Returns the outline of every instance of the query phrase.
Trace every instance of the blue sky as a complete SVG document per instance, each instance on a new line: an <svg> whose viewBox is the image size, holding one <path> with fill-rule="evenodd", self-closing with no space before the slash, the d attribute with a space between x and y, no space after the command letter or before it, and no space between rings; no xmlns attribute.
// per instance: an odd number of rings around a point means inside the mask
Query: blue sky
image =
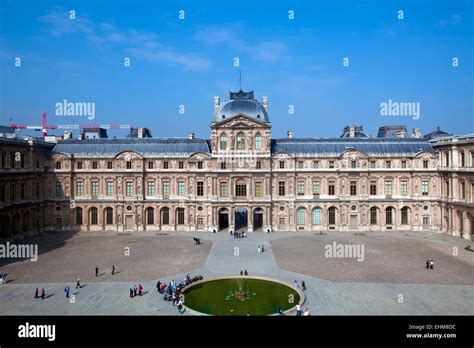
<svg viewBox="0 0 474 348"><path fill-rule="evenodd" d="M55 117L55 104L64 100L96 103L96 123L118 123L151 128L154 137L185 137L191 130L199 137L208 138L213 114L213 95L227 100L228 90L238 90L239 68L234 67L234 57L240 58L243 90L253 89L258 99L267 95L273 137L284 137L290 128L297 137L338 137L346 124L363 125L368 133L375 135L379 126L405 124L408 128L419 127L426 133L438 127L457 134L474 133L473 1L249 1L44 1L0 0L0 124L8 124L11 117L16 124L40 124L42 111L48 112L48 124L90 124L86 117ZM380 104L389 100L420 103L421 116L418 120L405 116L380 116ZM109 135L124 136L124 132L110 130ZM75 20L68 19L70 9L76 12ZM21 67L15 67L15 57L21 57ZM124 67L125 56L130 58L131 67ZM343 57L349 57L349 67L343 67ZM458 58L459 67L452 67L453 56ZM179 114L179 105L185 105L185 114ZM288 114L288 105L294 105L294 114ZM290 10L294 11L294 20L287 18ZM399 9L403 11L403 20L397 19ZM184 10L184 21L179 18L179 10Z"/></svg>

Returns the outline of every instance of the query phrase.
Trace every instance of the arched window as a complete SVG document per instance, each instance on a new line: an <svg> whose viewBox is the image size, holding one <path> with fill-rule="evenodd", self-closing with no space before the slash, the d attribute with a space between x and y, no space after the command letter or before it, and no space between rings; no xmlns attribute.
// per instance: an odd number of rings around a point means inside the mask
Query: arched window
<svg viewBox="0 0 474 348"><path fill-rule="evenodd" d="M401 210L401 224L403 225L407 225L409 222L409 208L407 207L403 207Z"/></svg>
<svg viewBox="0 0 474 348"><path fill-rule="evenodd" d="M303 208L299 208L297 211L297 224L300 225L304 225L305 223L305 209Z"/></svg>
<svg viewBox="0 0 474 348"><path fill-rule="evenodd" d="M313 224L316 225L320 225L321 223L321 209L319 208L314 208L313 211Z"/></svg>
<svg viewBox="0 0 474 348"><path fill-rule="evenodd" d="M260 133L257 133L255 137L255 149L257 150L261 150L262 148L262 137Z"/></svg>
<svg viewBox="0 0 474 348"><path fill-rule="evenodd" d="M76 207L76 225L82 225L83 223L83 212L82 208L78 207L77 209Z"/></svg>
<svg viewBox="0 0 474 348"><path fill-rule="evenodd" d="M386 225L392 225L393 223L393 207L389 207L385 209L386 215Z"/></svg>
<svg viewBox="0 0 474 348"><path fill-rule="evenodd" d="M377 217L378 209L376 207L372 207L371 209L370 207L370 224L375 225L377 224Z"/></svg>
<svg viewBox="0 0 474 348"><path fill-rule="evenodd" d="M245 137L243 133L241 132L237 134L237 150L245 150Z"/></svg>
<svg viewBox="0 0 474 348"><path fill-rule="evenodd" d="M146 224L149 225L153 225L154 223L154 208L150 208L152 207L148 208L147 207L146 214Z"/></svg>
<svg viewBox="0 0 474 348"><path fill-rule="evenodd" d="M169 225L169 208L166 207L162 209L162 224L165 225Z"/></svg>
<svg viewBox="0 0 474 348"><path fill-rule="evenodd" d="M106 224L108 225L112 225L113 223L113 209L111 207L107 207L105 211L106 219Z"/></svg>
<svg viewBox="0 0 474 348"><path fill-rule="evenodd" d="M220 137L220 150L226 150L227 148L227 137L225 133L223 133Z"/></svg>
<svg viewBox="0 0 474 348"><path fill-rule="evenodd" d="M328 222L331 226L332 225L336 224L336 208L334 207L330 207L328 210Z"/></svg>
<svg viewBox="0 0 474 348"><path fill-rule="evenodd" d="M96 207L90 209L90 224L93 225L97 225L98 223L98 211Z"/></svg>

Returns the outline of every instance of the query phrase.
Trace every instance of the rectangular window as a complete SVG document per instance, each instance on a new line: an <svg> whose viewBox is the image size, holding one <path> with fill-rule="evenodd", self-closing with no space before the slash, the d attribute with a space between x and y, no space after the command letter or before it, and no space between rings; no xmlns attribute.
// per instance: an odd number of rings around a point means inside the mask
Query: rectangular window
<svg viewBox="0 0 474 348"><path fill-rule="evenodd" d="M262 182L258 181L259 182L255 182L255 196L257 197L261 197L263 196L262 187Z"/></svg>
<svg viewBox="0 0 474 348"><path fill-rule="evenodd" d="M464 152L461 152L460 155L460 163L461 167L465 167L465 156Z"/></svg>
<svg viewBox="0 0 474 348"><path fill-rule="evenodd" d="M300 196L305 194L305 185L304 181L298 181L297 188L298 186L298 195Z"/></svg>
<svg viewBox="0 0 474 348"><path fill-rule="evenodd" d="M401 211L401 224L403 225L407 225L408 223L408 209L404 208Z"/></svg>
<svg viewBox="0 0 474 348"><path fill-rule="evenodd" d="M428 195L429 191L429 180L427 179L423 179L422 182L422 195Z"/></svg>
<svg viewBox="0 0 474 348"><path fill-rule="evenodd" d="M82 169L83 167L83 163L81 162L77 162L77 169Z"/></svg>
<svg viewBox="0 0 474 348"><path fill-rule="evenodd" d="M132 169L132 163L130 162L126 162L126 168L128 169Z"/></svg>
<svg viewBox="0 0 474 348"><path fill-rule="evenodd" d="M328 188L328 195L332 195L331 196L335 195L335 183L336 182L332 181L330 183L329 181Z"/></svg>
<svg viewBox="0 0 474 348"><path fill-rule="evenodd" d="M313 195L320 195L320 182L318 181L313 181Z"/></svg>
<svg viewBox="0 0 474 348"><path fill-rule="evenodd" d="M198 169L202 169L203 167L203 162L202 161L198 161Z"/></svg>
<svg viewBox="0 0 474 348"><path fill-rule="evenodd" d="M377 185L376 181L371 181L370 184L370 195L377 195Z"/></svg>
<svg viewBox="0 0 474 348"><path fill-rule="evenodd" d="M83 196L84 192L83 183L82 181L78 181L76 184L76 195L79 196Z"/></svg>
<svg viewBox="0 0 474 348"><path fill-rule="evenodd" d="M280 226L284 226L285 224L285 218L279 218L279 224Z"/></svg>
<svg viewBox="0 0 474 348"><path fill-rule="evenodd" d="M62 197L63 193L61 182L56 182L56 188L55 193L56 191L56 197Z"/></svg>
<svg viewBox="0 0 474 348"><path fill-rule="evenodd" d="M162 187L163 189L163 195L165 196L169 196L170 192L170 185L169 181L163 181Z"/></svg>
<svg viewBox="0 0 474 348"><path fill-rule="evenodd" d="M392 225L393 223L392 209L391 208L387 208L386 211L386 224L388 225Z"/></svg>
<svg viewBox="0 0 474 348"><path fill-rule="evenodd" d="M220 197L227 197L228 195L228 186L227 182L220 182Z"/></svg>
<svg viewBox="0 0 474 348"><path fill-rule="evenodd" d="M428 168L428 164L429 164L427 160L424 160L423 163L423 168L426 169Z"/></svg>
<svg viewBox="0 0 474 348"><path fill-rule="evenodd" d="M285 162L284 161L280 161L279 163L279 167L280 169L284 169L285 167Z"/></svg>
<svg viewBox="0 0 474 348"><path fill-rule="evenodd" d="M304 225L305 223L305 210L303 209L298 209L297 212L297 224L300 225Z"/></svg>
<svg viewBox="0 0 474 348"><path fill-rule="evenodd" d="M114 190L113 183L112 181L108 181L106 184L107 196L113 196L114 194Z"/></svg>
<svg viewBox="0 0 474 348"><path fill-rule="evenodd" d="M350 195L353 196L357 195L357 182L355 181L351 181L350 184Z"/></svg>
<svg viewBox="0 0 474 348"><path fill-rule="evenodd" d="M155 182L153 181L148 181L147 184L147 196L154 196L155 194Z"/></svg>
<svg viewBox="0 0 474 348"><path fill-rule="evenodd" d="M329 168L334 168L334 161L329 161Z"/></svg>
<svg viewBox="0 0 474 348"><path fill-rule="evenodd" d="M354 160L352 160L351 163L351 168L357 168L357 162Z"/></svg>
<svg viewBox="0 0 474 348"><path fill-rule="evenodd" d="M60 170L61 168L61 162L56 162L56 169Z"/></svg>
<svg viewBox="0 0 474 348"><path fill-rule="evenodd" d="M320 225L321 222L320 217L321 209L317 208L316 207L313 211L313 224L318 225Z"/></svg>
<svg viewBox="0 0 474 348"><path fill-rule="evenodd" d="M387 180L386 182L385 180L385 195L392 195L392 182L391 180Z"/></svg>
<svg viewBox="0 0 474 348"><path fill-rule="evenodd" d="M301 168L299 169L304 168L304 162L302 161L298 161L298 168Z"/></svg>
<svg viewBox="0 0 474 348"><path fill-rule="evenodd" d="M133 182L128 181L127 183L126 181L126 196L132 196L133 194Z"/></svg>
<svg viewBox="0 0 474 348"><path fill-rule="evenodd" d="M400 187L400 194L403 195L407 195L407 190L408 184L407 180L401 180Z"/></svg>
<svg viewBox="0 0 474 348"><path fill-rule="evenodd" d="M202 181L197 181L197 196L204 196L204 182Z"/></svg>
<svg viewBox="0 0 474 348"><path fill-rule="evenodd" d="M108 163L107 161L107 169L113 169L113 162L109 161Z"/></svg>
<svg viewBox="0 0 474 348"><path fill-rule="evenodd" d="M372 209L374 208L370 209L370 221L371 225L376 225L377 223L377 209Z"/></svg>
<svg viewBox="0 0 474 348"><path fill-rule="evenodd" d="M466 189L465 182L461 182L461 195L460 195L462 199L466 199L466 192L465 187Z"/></svg>
<svg viewBox="0 0 474 348"><path fill-rule="evenodd" d="M285 181L279 181L278 194L280 196L285 196L286 193L284 192L286 191L285 188L286 188Z"/></svg>
<svg viewBox="0 0 474 348"><path fill-rule="evenodd" d="M98 163L95 161L93 161L92 164L92 169L97 169L98 167Z"/></svg>
<svg viewBox="0 0 474 348"><path fill-rule="evenodd" d="M236 196L239 197L246 197L246 184L236 184Z"/></svg>
<svg viewBox="0 0 474 348"><path fill-rule="evenodd" d="M385 163L385 167L387 168L391 168L391 161L387 160Z"/></svg>
<svg viewBox="0 0 474 348"><path fill-rule="evenodd" d="M370 160L370 167L372 168L376 168L376 161L372 160L371 162Z"/></svg>
<svg viewBox="0 0 474 348"><path fill-rule="evenodd" d="M179 161L178 166L179 169L183 169L184 167L184 162L183 161Z"/></svg>
<svg viewBox="0 0 474 348"><path fill-rule="evenodd" d="M226 162L221 162L221 169L226 169Z"/></svg>
<svg viewBox="0 0 474 348"><path fill-rule="evenodd" d="M168 169L169 167L169 162L165 161L164 163L163 161L163 169Z"/></svg>
<svg viewBox="0 0 474 348"><path fill-rule="evenodd" d="M153 169L154 167L154 162L150 162L152 161L148 162L148 169Z"/></svg>
<svg viewBox="0 0 474 348"><path fill-rule="evenodd" d="M256 164L256 169L261 169L261 161L257 161Z"/></svg>
<svg viewBox="0 0 474 348"><path fill-rule="evenodd" d="M91 184L91 193L93 197L97 197L99 194L99 182L97 181L92 181Z"/></svg>
<svg viewBox="0 0 474 348"><path fill-rule="evenodd" d="M185 212L184 208L178 208L178 225L184 225L185 221Z"/></svg>
<svg viewBox="0 0 474 348"><path fill-rule="evenodd" d="M319 161L314 161L313 164L314 168L319 168Z"/></svg>
<svg viewBox="0 0 474 348"><path fill-rule="evenodd" d="M169 209L167 208L163 208L162 215L162 224L165 225L169 225Z"/></svg>
<svg viewBox="0 0 474 348"><path fill-rule="evenodd" d="M10 201L15 201L16 197L16 192L17 188L16 183L11 183L10 190L11 188L10 193Z"/></svg>
<svg viewBox="0 0 474 348"><path fill-rule="evenodd" d="M406 160L402 160L401 162L401 166L403 169L407 168L407 161Z"/></svg>
<svg viewBox="0 0 474 348"><path fill-rule="evenodd" d="M178 195L181 196L185 196L185 182L183 181L179 181L178 184Z"/></svg>

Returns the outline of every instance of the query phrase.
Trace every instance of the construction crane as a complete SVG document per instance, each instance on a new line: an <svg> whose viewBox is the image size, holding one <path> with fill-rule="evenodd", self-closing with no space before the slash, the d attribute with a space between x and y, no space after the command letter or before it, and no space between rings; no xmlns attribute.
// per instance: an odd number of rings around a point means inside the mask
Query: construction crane
<svg viewBox="0 0 474 348"><path fill-rule="evenodd" d="M42 131L42 135L43 139L48 135L48 130L59 129L70 130L75 129L96 128L98 127L106 129L130 129L132 126L129 124L103 124L99 125L95 124L84 124L80 125L68 124L47 124L46 114L44 111L42 114L42 126L36 125L21 125L11 124L10 127L16 129L29 129L37 131Z"/></svg>

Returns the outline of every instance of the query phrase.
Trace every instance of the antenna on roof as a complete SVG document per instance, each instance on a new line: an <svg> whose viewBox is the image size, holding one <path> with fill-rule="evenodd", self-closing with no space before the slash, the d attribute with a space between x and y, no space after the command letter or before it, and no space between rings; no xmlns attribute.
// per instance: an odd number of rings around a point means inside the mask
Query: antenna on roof
<svg viewBox="0 0 474 348"><path fill-rule="evenodd" d="M242 90L241 79L241 69L239 66L239 89Z"/></svg>

